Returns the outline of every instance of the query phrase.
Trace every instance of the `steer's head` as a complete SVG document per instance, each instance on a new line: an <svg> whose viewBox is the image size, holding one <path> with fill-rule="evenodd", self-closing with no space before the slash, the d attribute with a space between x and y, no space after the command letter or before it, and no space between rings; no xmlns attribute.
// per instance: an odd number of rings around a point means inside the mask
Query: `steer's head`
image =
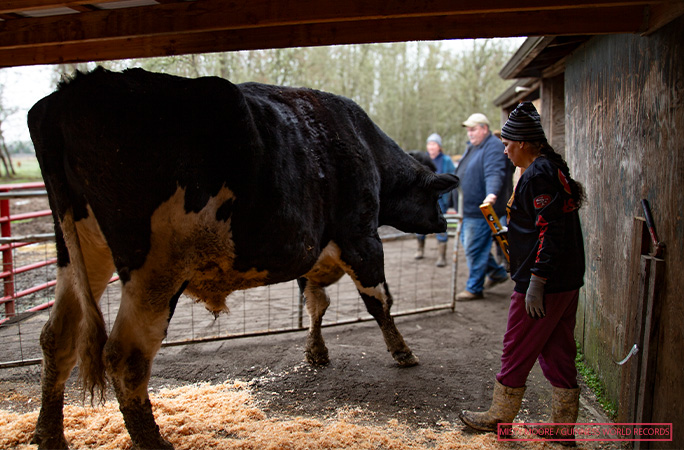
<svg viewBox="0 0 684 450"><path fill-rule="evenodd" d="M438 204L439 196L456 188L459 184L459 178L452 174L435 174L416 163L410 177L405 173L397 178L390 189L383 189L379 220L381 225L389 225L405 232L425 234L445 232L447 225Z"/></svg>

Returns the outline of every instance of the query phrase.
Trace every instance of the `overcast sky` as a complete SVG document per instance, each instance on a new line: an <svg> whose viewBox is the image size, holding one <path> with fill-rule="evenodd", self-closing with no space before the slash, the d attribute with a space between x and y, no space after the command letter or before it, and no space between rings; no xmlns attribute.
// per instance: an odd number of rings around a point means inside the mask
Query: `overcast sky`
<svg viewBox="0 0 684 450"><path fill-rule="evenodd" d="M6 108L17 108L16 112L7 118L3 124L2 129L6 142L30 140L28 129L26 123L26 116L29 109L40 99L52 92L51 79L54 66L49 65L0 69L0 84L4 85L3 104ZM472 39L458 40L442 41L457 50L468 45L472 45ZM517 46L521 45L525 38L507 38Z"/></svg>
<svg viewBox="0 0 684 450"><path fill-rule="evenodd" d="M3 125L2 131L7 142L12 142L16 140L30 140L26 121L26 116L29 109L39 100L51 92L51 78L52 66L28 66L26 67L0 69L0 84L4 85L3 94L3 105L7 108L17 108L16 112L7 118Z"/></svg>

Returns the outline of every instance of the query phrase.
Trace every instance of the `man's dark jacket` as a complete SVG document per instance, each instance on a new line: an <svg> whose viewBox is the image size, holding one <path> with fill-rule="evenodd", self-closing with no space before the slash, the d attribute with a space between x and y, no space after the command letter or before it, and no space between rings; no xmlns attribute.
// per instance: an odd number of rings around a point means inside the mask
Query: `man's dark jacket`
<svg viewBox="0 0 684 450"><path fill-rule="evenodd" d="M463 196L463 216L471 218L484 218L479 207L487 195L492 193L498 196L494 207L495 211L500 218L505 215L507 202L512 192L512 179L513 167L504 153L503 143L490 132L480 145L476 146L468 143L465 153L456 171L456 175L461 179L460 185ZM456 198L453 205L457 206Z"/></svg>

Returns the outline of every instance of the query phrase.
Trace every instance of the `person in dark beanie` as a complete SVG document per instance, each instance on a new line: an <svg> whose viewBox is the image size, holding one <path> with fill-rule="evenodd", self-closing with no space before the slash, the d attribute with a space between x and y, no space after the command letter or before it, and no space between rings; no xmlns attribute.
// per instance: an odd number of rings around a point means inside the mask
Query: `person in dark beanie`
<svg viewBox="0 0 684 450"><path fill-rule="evenodd" d="M467 425L480 431L496 431L498 423L511 423L519 411L528 375L537 359L545 376L552 385L552 423L575 424L578 415L579 393L575 363L576 347L574 336L579 288L583 286L585 269L583 240L578 211L584 198L583 187L571 178L566 162L548 143L537 111L531 102L523 102L511 113L501 132L505 153L514 164L524 170L508 203L508 233L511 277L516 283L511 299L507 328L504 337L500 371L496 376L492 405L487 412L464 411L458 416ZM560 443L573 443L574 425L554 425L547 437L567 440Z"/></svg>

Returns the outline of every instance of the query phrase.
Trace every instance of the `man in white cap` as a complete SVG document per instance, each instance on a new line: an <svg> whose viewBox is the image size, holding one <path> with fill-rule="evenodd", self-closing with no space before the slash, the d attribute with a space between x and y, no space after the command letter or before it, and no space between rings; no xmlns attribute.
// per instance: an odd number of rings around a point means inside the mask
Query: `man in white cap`
<svg viewBox="0 0 684 450"><path fill-rule="evenodd" d="M479 207L484 202L494 205L495 211L502 221L505 219L506 183L512 183L507 174L507 160L502 142L490 132L490 122L484 114L474 113L462 125L467 128L468 142L465 153L459 164L456 174L461 180L461 189L463 197L463 222L461 238L465 250L469 273L465 290L457 295L457 300L472 300L484 298L483 290L505 281L509 278L504 267L498 264L491 254L492 238L491 230ZM484 280L489 276L486 287Z"/></svg>
<svg viewBox="0 0 684 450"><path fill-rule="evenodd" d="M436 168L436 174L449 173L454 173L455 167L450 157L449 157L442 152L442 140L440 134L433 133L427 138L426 145L427 152L433 163ZM436 235L438 243L438 258L436 262L437 267L446 267L446 255L448 235L445 231ZM438 200L440 208L443 214L446 212L450 204L451 193L444 193ZM414 259L421 259L424 257L425 235L417 235L418 248Z"/></svg>

